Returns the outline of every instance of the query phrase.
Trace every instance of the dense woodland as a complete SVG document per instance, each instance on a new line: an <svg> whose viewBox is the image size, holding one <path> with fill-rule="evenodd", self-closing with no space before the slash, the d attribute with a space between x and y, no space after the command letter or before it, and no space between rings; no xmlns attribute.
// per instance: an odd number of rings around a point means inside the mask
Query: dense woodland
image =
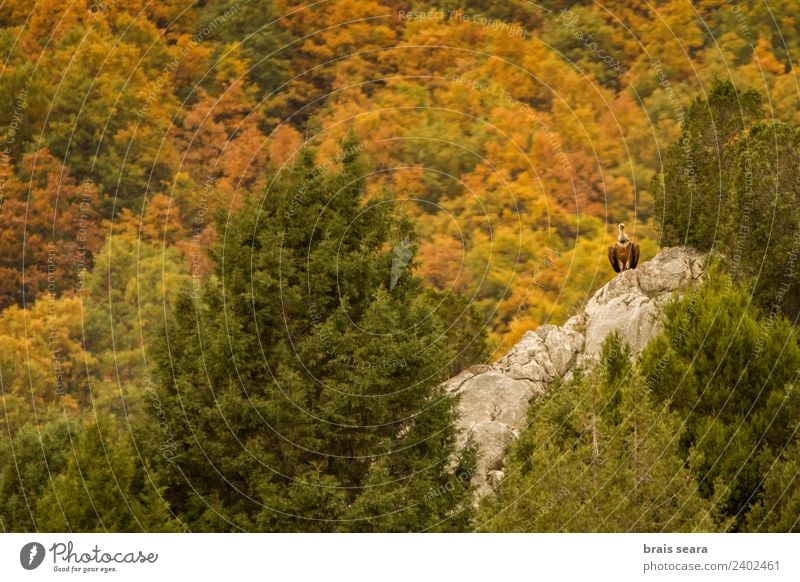
<svg viewBox="0 0 800 582"><path fill-rule="evenodd" d="M796 325L800 310L800 92L794 63L800 58L800 7L795 0L683 0L410 2L401 0L245 1L9 0L0 5L0 384L0 531L800 531L800 400L795 388L800 362ZM531 406L529 426L514 444L498 492L474 506L469 479L477 452L454 428L456 402L442 393L441 382L469 365L494 361L530 328L564 321L614 275L604 254L623 221L648 260L661 246L690 245L711 254L705 284L667 307L665 331L633 362L622 337L609 338L600 365L555 388Z"/></svg>

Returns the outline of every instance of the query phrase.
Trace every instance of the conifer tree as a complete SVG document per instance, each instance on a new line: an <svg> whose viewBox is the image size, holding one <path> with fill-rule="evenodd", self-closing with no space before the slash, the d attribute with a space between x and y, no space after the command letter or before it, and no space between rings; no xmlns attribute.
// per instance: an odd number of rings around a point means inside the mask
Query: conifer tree
<svg viewBox="0 0 800 582"><path fill-rule="evenodd" d="M661 178L655 180L651 188L656 200L655 214L661 230L661 246L688 245L703 250L710 250L719 239L724 239L730 227L731 188L733 160L733 144L737 135L761 116L761 97L755 90L739 91L728 81L716 81L710 91L707 99L697 97L688 110L683 122L681 136L667 150Z"/></svg>
<svg viewBox="0 0 800 582"><path fill-rule="evenodd" d="M766 472L762 493L747 515L747 531L764 532L800 532L800 441L795 441L793 445L786 449Z"/></svg>
<svg viewBox="0 0 800 582"><path fill-rule="evenodd" d="M698 495L696 481L684 466L676 436L680 420L658 403L631 367L627 345L616 334L609 337L603 346L601 362L593 371L555 388L531 407L529 425L512 448L496 496L485 500L478 520L479 528L494 531L540 532L545 531L611 532L630 531L706 531L714 529L713 505Z"/></svg>
<svg viewBox="0 0 800 582"><path fill-rule="evenodd" d="M83 422L56 418L40 427L27 425L14 438L0 443L0 492L4 500L0 521L2 531L53 531L104 532L177 531L181 528L150 479L149 469L143 465L128 434L122 431L111 416L101 412L93 422Z"/></svg>
<svg viewBox="0 0 800 582"><path fill-rule="evenodd" d="M800 401L793 387L795 373L800 366L800 350L793 327L782 316L768 317L753 303L747 289L742 284L734 284L717 264L706 271L704 284L687 297L666 305L664 333L652 340L640 358L640 368L647 384L659 400L668 404L685 421L681 436L682 451L698 481L703 497L719 496L723 515L734 519L733 529L744 529L747 513L762 491L765 475L778 453L796 441L795 426L800 410Z"/></svg>
<svg viewBox="0 0 800 582"><path fill-rule="evenodd" d="M111 417L102 416L95 422L76 423L71 429L66 445L66 466L54 476L36 503L38 529L45 531L119 532L180 531L180 527L159 493L154 487L147 467L142 465L128 434L119 429Z"/></svg>
<svg viewBox="0 0 800 582"><path fill-rule="evenodd" d="M219 227L220 242L214 253L215 273L198 298L182 297L170 324L159 365L166 413L177 443L174 458L159 471L172 507L196 530L328 531L395 531L456 529L465 525L471 505L469 479L473 458L471 450L456 451L455 401L440 388L453 363L480 353L484 337L476 319L450 295L424 289L412 273L415 242L410 223L396 218L391 199L367 199L359 142L350 137L335 160L315 163L315 151L306 148L290 172L277 175L260 203L253 201Z"/></svg>
<svg viewBox="0 0 800 582"><path fill-rule="evenodd" d="M751 279L754 298L768 312L783 313L795 322L800 312L800 175L800 130L778 121L758 123L738 136L733 147L734 162L731 173L733 203L728 210L728 221L732 223L723 249L728 258L731 272L737 277Z"/></svg>
<svg viewBox="0 0 800 582"><path fill-rule="evenodd" d="M37 531L41 528L34 501L47 491L50 476L62 472L67 465L69 452L69 432L70 423L62 420L48 423L40 428L31 424L24 426L13 438L0 440L0 495L4 501L0 512L0 529L5 532L22 531Z"/></svg>

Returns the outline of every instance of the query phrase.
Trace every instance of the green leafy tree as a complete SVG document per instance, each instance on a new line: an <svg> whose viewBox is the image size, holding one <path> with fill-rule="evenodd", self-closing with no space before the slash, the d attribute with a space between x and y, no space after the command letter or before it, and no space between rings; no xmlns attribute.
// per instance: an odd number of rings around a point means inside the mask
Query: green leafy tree
<svg viewBox="0 0 800 582"><path fill-rule="evenodd" d="M22 428L14 438L0 440L0 494L4 502L0 508L0 530L5 531L39 531L42 526L35 501L48 490L51 475L60 473L67 466L69 451L69 421L57 420L40 427L31 423Z"/></svg>
<svg viewBox="0 0 800 582"><path fill-rule="evenodd" d="M660 226L663 246L690 245L702 250L709 250L730 229L730 193L733 163L732 146L738 134L760 117L762 112L760 95L752 90L741 92L729 81L715 81L706 99L697 97L687 111L682 127L682 135L667 150L661 178L655 180L651 188L656 200L656 216Z"/></svg>
<svg viewBox="0 0 800 582"><path fill-rule="evenodd" d="M179 531L179 525L174 519L163 499L152 483L149 471L138 456L129 435L110 418L101 417L97 422L77 423L69 428L69 441L63 444L68 448L66 465L61 472L53 476L50 485L36 502L37 528L41 531L99 531L122 532L157 531Z"/></svg>
<svg viewBox="0 0 800 582"><path fill-rule="evenodd" d="M41 426L28 424L14 438L0 442L0 488L4 501L0 514L0 528L4 531L100 531L123 532L154 531L176 531L180 528L149 477L149 473L138 456L129 435L116 425L113 417L100 415L97 420L85 421L57 418Z"/></svg>
<svg viewBox="0 0 800 582"><path fill-rule="evenodd" d="M307 148L290 172L276 176L260 207L253 200L218 229L225 234L214 254L216 271L198 298L182 297L170 322L167 342L159 363L165 413L175 432L175 458L159 472L171 504L191 528L205 530L366 531L464 528L471 508L469 480L458 476L470 473L473 454L456 448L455 403L440 387L453 365L485 340L474 317L463 312L451 320L457 300L448 294L425 290L412 274L415 243L409 222L393 218L391 200L376 197L367 201L358 143L348 138L335 164L315 164L313 151Z"/></svg>
<svg viewBox="0 0 800 582"><path fill-rule="evenodd" d="M761 121L761 97L753 90L739 91L729 82L715 82L707 99L697 98L687 112L681 137L669 147L661 178L656 180L653 186L657 201L657 214L664 246L687 244L703 250L716 249L724 258L735 279L752 281L754 300L767 311L786 314L794 320L800 313L800 295L796 292L800 279L800 156L800 129L779 121Z"/></svg>
<svg viewBox="0 0 800 582"><path fill-rule="evenodd" d="M796 441L793 445L787 448L767 471L762 492L747 516L747 527L748 531L765 532L800 532L800 442Z"/></svg>
<svg viewBox="0 0 800 582"><path fill-rule="evenodd" d="M764 309L777 314L782 312L794 320L800 315L800 208L800 130L781 122L757 123L739 136L734 147L734 165L732 169L734 200L730 210L732 225L724 249L729 258L732 273L753 281L753 293L757 301Z"/></svg>
<svg viewBox="0 0 800 582"><path fill-rule="evenodd" d="M97 366L92 368L98 379L108 378L125 385L137 384L145 369L146 353L163 333L164 310L170 307L179 291L192 283L176 247L161 247L145 240L137 240L132 232L109 236L97 257L95 268L85 277L86 312L84 316L83 340L88 350L97 357Z"/></svg>
<svg viewBox="0 0 800 582"><path fill-rule="evenodd" d="M557 387L531 407L529 425L512 448L506 464L506 475L498 487L497 494L484 502L478 519L481 529L493 531L707 531L715 529L713 504L700 497L696 481L684 465L676 436L680 425L678 417L659 404L631 367L627 345L615 333L603 346L601 364L586 376L579 375L573 380Z"/></svg>
<svg viewBox="0 0 800 582"><path fill-rule="evenodd" d="M289 54L294 38L286 29L280 28L274 3L270 1L251 4L238 3L234 0L225 0L206 4L200 12L200 27L217 24L219 27L215 37L219 42L215 62L223 56L233 43L241 43L241 55L248 61L247 76L263 95L270 95L288 80ZM270 101L270 105L276 105L282 101L274 96Z"/></svg>
<svg viewBox="0 0 800 582"><path fill-rule="evenodd" d="M764 475L777 452L794 442L796 419L800 413L800 400L793 389L793 377L800 364L800 352L793 327L782 317L767 317L752 303L746 288L733 282L716 264L707 271L704 284L689 296L666 305L664 333L650 342L640 359L640 368L646 382L660 402L665 402L685 421L681 434L682 450L699 482L703 497L719 496L723 514L734 519L733 529L743 529L747 512L761 491Z"/></svg>

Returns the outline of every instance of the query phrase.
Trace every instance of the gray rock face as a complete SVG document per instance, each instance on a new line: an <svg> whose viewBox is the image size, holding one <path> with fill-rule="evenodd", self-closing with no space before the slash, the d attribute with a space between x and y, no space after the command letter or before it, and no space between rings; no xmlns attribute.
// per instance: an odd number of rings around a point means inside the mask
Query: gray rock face
<svg viewBox="0 0 800 582"><path fill-rule="evenodd" d="M660 316L663 306L673 294L687 291L701 279L704 256L691 248L674 247L661 250L656 257L633 270L621 273L594 294L580 313L568 320L563 326L543 325L535 331L528 331L508 353L493 365L473 366L445 383L446 391L460 396L460 424L463 442L471 436L477 445L479 454L476 472L473 479L478 497L488 494L502 478L505 454L513 441L525 426L529 405L538 396L547 391L553 381L570 375L575 365L590 368L598 359L602 343L609 334L618 331L631 347L632 355L638 355L661 329Z"/></svg>

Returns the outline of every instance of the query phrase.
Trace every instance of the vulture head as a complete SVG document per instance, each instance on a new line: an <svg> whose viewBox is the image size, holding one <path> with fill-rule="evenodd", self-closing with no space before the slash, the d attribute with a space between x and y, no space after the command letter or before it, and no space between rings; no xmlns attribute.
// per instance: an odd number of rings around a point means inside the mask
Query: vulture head
<svg viewBox="0 0 800 582"><path fill-rule="evenodd" d="M631 241L624 231L625 225L621 222L618 227L619 233L616 244L608 247L608 257L614 271L618 273L630 269L635 269L638 263L639 257L639 245Z"/></svg>

